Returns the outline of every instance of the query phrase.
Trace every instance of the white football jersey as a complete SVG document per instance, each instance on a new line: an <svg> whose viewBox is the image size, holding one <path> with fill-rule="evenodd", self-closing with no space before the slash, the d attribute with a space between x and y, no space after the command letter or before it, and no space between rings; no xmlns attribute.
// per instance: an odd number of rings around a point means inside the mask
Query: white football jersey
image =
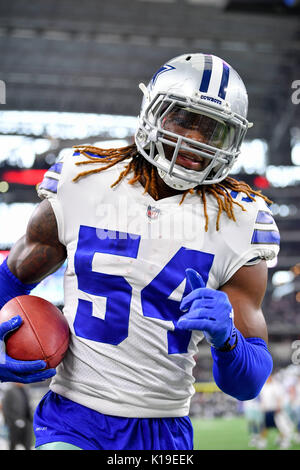
<svg viewBox="0 0 300 470"><path fill-rule="evenodd" d="M59 239L67 248L67 266L64 279L64 314L68 321L71 333L70 347L50 386L53 391L81 404L106 414L129 417L172 417L188 415L191 398L194 392L193 381L194 357L203 334L199 331L181 331L176 328L176 322L182 313L179 308L181 298L190 291L185 275L186 268L196 269L202 276L208 287L216 289L225 284L239 268L260 258L271 259L277 255L279 248L279 233L270 211L262 198L258 197L254 202L241 193L231 193L246 208L245 212L235 205L236 222L221 214L220 229L216 232L217 202L212 196L207 196L208 232L204 231L205 221L201 197L189 194L180 206L182 194L155 201L139 183L128 185L129 175L114 188L110 187L117 179L125 164L119 164L104 171L81 178L76 182L71 181L78 173L87 169L100 168L103 164L76 166L76 162L86 160L84 156L71 152L67 158L50 168L39 188L39 196L49 198L57 220Z"/></svg>

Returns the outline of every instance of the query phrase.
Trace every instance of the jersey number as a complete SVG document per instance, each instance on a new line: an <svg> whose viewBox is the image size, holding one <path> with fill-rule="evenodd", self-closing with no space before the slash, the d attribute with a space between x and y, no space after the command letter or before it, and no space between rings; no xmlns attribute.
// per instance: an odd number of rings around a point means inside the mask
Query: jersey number
<svg viewBox="0 0 300 470"><path fill-rule="evenodd" d="M78 281L78 288L87 294L104 298L106 302L106 308L104 320L93 315L93 301L78 299L78 305L74 325L76 335L93 341L115 345L119 344L128 337L129 320L132 288L125 277L93 271L92 264L95 253L103 253L122 257L137 258L141 237L137 235L86 226L80 226L77 249L75 255L75 271ZM180 300L171 300L171 295L185 278L185 270L192 267L200 272L206 284L214 255L181 247L153 280L141 290L141 296L142 314L147 317L173 322L175 328L168 331L168 354L187 352L191 333L176 329L176 322L182 314L179 308ZM191 290L186 282L183 297Z"/></svg>

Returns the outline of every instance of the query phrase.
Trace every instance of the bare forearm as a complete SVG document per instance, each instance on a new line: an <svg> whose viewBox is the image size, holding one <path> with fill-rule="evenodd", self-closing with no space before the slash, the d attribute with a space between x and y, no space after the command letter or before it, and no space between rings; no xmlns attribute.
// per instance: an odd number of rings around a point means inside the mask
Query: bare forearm
<svg viewBox="0 0 300 470"><path fill-rule="evenodd" d="M267 266L264 261L254 266L246 266L241 268L232 278L228 283L220 289L228 294L234 313L234 323L237 329L242 333L245 338L256 337L262 338L266 342L268 342L268 335L266 322L261 307L267 284Z"/></svg>

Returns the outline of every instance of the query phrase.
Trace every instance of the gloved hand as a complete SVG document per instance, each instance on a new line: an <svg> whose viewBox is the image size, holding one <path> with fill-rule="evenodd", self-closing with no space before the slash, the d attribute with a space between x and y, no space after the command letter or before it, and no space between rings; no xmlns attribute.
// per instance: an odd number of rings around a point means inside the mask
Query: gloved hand
<svg viewBox="0 0 300 470"><path fill-rule="evenodd" d="M231 347L234 343L236 334L233 319L233 309L226 293L214 289L206 288L203 280L200 274L196 271L192 269L186 269L186 275L187 279L193 291L184 297L181 303L180 308L185 314L180 317L177 323L177 328L185 330L201 330L209 343L217 349L221 349L230 343Z"/></svg>
<svg viewBox="0 0 300 470"><path fill-rule="evenodd" d="M5 352L5 345L4 340L6 335L19 328L22 323L22 318L18 315L5 322L0 323L0 382L8 382L31 383L45 380L55 375L56 371L55 369L41 370L46 368L46 362L41 360L31 361L22 361L16 360L8 356Z"/></svg>

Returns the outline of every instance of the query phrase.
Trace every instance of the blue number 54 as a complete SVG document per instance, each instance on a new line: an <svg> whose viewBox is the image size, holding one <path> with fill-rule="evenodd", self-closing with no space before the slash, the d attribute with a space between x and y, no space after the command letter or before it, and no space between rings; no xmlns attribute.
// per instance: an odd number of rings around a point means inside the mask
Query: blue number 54
<svg viewBox="0 0 300 470"><path fill-rule="evenodd" d="M78 299L78 305L74 323L74 329L76 335L87 339L108 344L118 345L128 337L128 333L132 287L124 277L92 271L92 263L95 253L104 253L122 257L137 258L140 244L140 236L117 231L111 232L107 230L86 226L80 226L78 242L74 263L79 289L87 294L106 298L106 308L104 320L93 315L93 302L89 300ZM172 293L182 282L185 278L185 269L192 268L199 270L206 284L214 255L181 247L150 283L142 289L141 294L142 314L147 317L173 322L175 328L168 330L168 353L171 354L187 352L191 334L192 333L176 329L176 322L182 313L179 309L180 301L176 301L169 298ZM189 288L186 284L183 295L187 295Z"/></svg>

